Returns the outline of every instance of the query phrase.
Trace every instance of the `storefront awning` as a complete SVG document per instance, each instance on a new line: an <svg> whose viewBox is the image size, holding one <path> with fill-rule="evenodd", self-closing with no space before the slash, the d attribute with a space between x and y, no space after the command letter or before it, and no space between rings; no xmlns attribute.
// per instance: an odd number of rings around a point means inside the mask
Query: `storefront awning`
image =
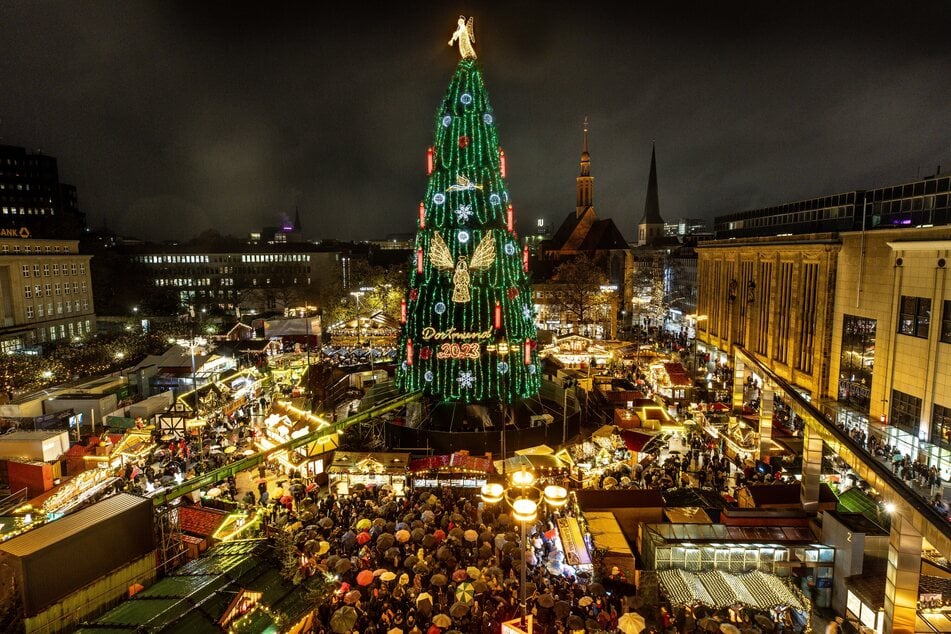
<svg viewBox="0 0 951 634"><path fill-rule="evenodd" d="M621 433L622 438L629 451L636 452L640 452L644 447L654 436L628 430L623 430Z"/></svg>

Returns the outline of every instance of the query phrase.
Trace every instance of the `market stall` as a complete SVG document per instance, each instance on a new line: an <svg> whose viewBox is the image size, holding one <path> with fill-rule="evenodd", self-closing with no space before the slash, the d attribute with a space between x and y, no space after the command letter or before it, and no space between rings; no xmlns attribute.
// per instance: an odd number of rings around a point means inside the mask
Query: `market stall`
<svg viewBox="0 0 951 634"><path fill-rule="evenodd" d="M720 571L711 571L697 574L676 570L667 570L659 573L658 578L662 592L672 606L682 606L694 609L700 606L715 609L729 609L730 618L735 622L759 621L758 617L766 618L772 623L794 627L799 631L810 631L810 602L798 590L787 585L777 577L756 571L740 575L736 575Z"/></svg>
<svg viewBox="0 0 951 634"><path fill-rule="evenodd" d="M494 472L494 468L489 458L485 457L470 456L467 452L457 452L452 454L437 456L430 456L412 461L409 465L409 470L412 475L414 489L447 487L467 489L480 489L486 483L488 475Z"/></svg>
<svg viewBox="0 0 951 634"><path fill-rule="evenodd" d="M604 577L614 576L618 580L634 583L636 579L636 560L613 512L603 511L585 511L583 515L583 528L590 551L603 553L600 562L600 568L599 573Z"/></svg>
<svg viewBox="0 0 951 634"><path fill-rule="evenodd" d="M332 464L327 469L330 490L338 495L347 495L352 491L360 490L367 487L389 487L397 497L401 497L406 493L410 453L384 452L377 453L334 451Z"/></svg>
<svg viewBox="0 0 951 634"><path fill-rule="evenodd" d="M569 450L570 456L577 468L571 472L576 485L582 488L597 488L605 473L613 474L622 471L627 475L637 460L637 453L630 450L618 429L613 424L600 427L587 441L573 445Z"/></svg>

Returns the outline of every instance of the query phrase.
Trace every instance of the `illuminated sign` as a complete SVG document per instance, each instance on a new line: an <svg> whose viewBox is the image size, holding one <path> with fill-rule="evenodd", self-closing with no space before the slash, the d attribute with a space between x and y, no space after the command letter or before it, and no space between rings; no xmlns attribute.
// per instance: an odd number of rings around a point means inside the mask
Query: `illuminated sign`
<svg viewBox="0 0 951 634"><path fill-rule="evenodd" d="M437 359L478 359L480 355L481 347L479 343L465 343L461 344L455 343L444 343L439 346L437 354Z"/></svg>
<svg viewBox="0 0 951 634"><path fill-rule="evenodd" d="M12 238L29 239L31 236L29 229L25 226L18 229L12 228L0 228L0 237L5 238Z"/></svg>
<svg viewBox="0 0 951 634"><path fill-rule="evenodd" d="M493 335L493 329L489 328L483 331L477 332L457 331L454 326L445 331L438 331L432 327L425 327L422 332L423 339L428 340L471 340L490 339Z"/></svg>

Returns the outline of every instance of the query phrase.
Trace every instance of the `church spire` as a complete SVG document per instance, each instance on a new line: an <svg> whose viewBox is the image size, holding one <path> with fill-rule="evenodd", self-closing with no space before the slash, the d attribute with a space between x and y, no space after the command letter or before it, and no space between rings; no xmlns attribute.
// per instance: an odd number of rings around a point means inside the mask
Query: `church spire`
<svg viewBox="0 0 951 634"><path fill-rule="evenodd" d="M295 218L294 222L293 231L298 233L301 232L301 225L299 213L299 207L295 207Z"/></svg>
<svg viewBox="0 0 951 634"><path fill-rule="evenodd" d="M656 237L663 235L664 219L660 216L657 177L655 147L653 141L648 185L644 208L644 214L638 226L638 245L650 244Z"/></svg>
<svg viewBox="0 0 951 634"><path fill-rule="evenodd" d="M593 206L593 183L594 179L590 174L590 156L588 150L588 117L585 116L583 128L583 147L581 155L580 168L580 175L576 180L577 184L576 215L580 217L585 210Z"/></svg>

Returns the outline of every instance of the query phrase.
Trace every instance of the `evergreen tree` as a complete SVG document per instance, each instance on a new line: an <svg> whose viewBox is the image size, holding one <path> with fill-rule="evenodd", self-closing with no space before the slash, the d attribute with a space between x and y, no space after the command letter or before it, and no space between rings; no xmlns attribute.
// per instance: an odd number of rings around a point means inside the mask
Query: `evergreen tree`
<svg viewBox="0 0 951 634"><path fill-rule="evenodd" d="M488 99L481 70L474 55L460 60L435 119L434 143L428 154L429 177L425 197L420 204L415 257L409 278L399 349L397 381L401 391L424 390L425 394L445 400L468 402L501 400L507 402L537 394L540 380L532 297L525 250L514 231L513 211L505 179L504 153L500 150L494 115Z"/></svg>

